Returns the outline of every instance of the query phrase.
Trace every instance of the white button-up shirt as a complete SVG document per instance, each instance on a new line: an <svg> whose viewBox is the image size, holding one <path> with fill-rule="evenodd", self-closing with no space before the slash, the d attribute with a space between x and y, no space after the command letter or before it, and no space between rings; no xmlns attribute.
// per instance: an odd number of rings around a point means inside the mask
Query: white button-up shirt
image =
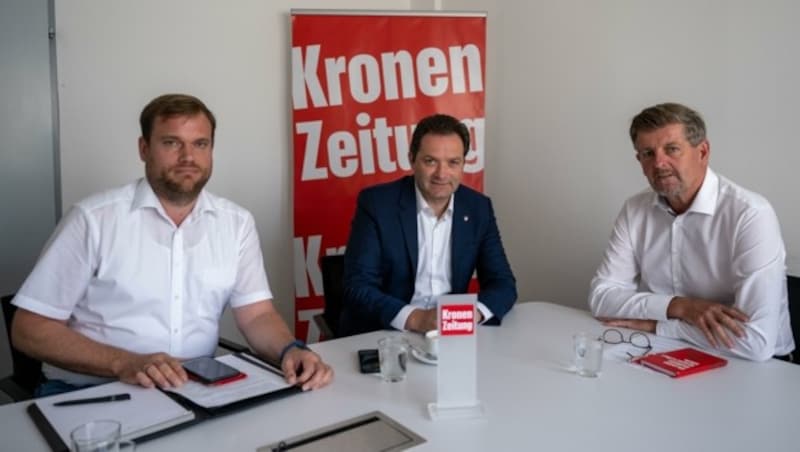
<svg viewBox="0 0 800 452"><path fill-rule="evenodd" d="M737 338L731 334L735 346L728 351L735 356L762 361L776 355L789 354L794 348L788 309L785 269L785 252L777 216L768 201L759 195L744 189L708 169L702 185L689 209L681 215L676 215L661 197L649 190L634 196L625 203L616 221L604 258L591 284L589 302L594 316L658 320L656 334L683 339L706 348L712 347L698 328L677 319L667 319L667 307L674 296L696 297L715 301L738 308L751 318L744 325L745 337Z"/></svg>
<svg viewBox="0 0 800 452"><path fill-rule="evenodd" d="M166 213L145 178L126 186L95 195L75 205L60 223L44 250L34 269L14 298L14 305L53 319L67 320L70 328L95 341L138 353L165 352L179 359L213 354L218 338L218 321L227 303L235 308L272 297L265 272L258 237L251 214L232 202L203 191L189 216L177 228ZM44 372L49 379L61 379L74 384L92 383L105 380L45 365Z"/></svg>
<svg viewBox="0 0 800 452"><path fill-rule="evenodd" d="M451 293L451 244L452 220L455 198L455 194L451 195L447 208L439 218L430 207L415 184L417 215L418 262L415 283L415 291L410 303L402 308L391 322L392 327L399 330L405 330L405 326L408 316L416 309L428 309L436 307L438 295ZM477 305L483 316L484 323L493 315L486 306L478 301Z"/></svg>

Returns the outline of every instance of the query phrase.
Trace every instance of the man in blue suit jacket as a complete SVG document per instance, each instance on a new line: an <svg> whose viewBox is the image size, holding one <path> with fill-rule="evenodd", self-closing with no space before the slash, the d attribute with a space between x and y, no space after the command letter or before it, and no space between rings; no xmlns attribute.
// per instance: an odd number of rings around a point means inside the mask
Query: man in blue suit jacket
<svg viewBox="0 0 800 452"><path fill-rule="evenodd" d="M389 328L421 332L436 329L436 297L448 293L466 293L471 277L476 269L480 288L478 295L478 319L488 324L497 324L513 305L517 296L514 277L505 254L490 199L467 187L460 185L469 144L469 132L465 125L453 117L439 114L422 119L415 129L410 148L409 158L415 175L364 189L359 196L345 255L344 297L340 328L342 336Z"/></svg>

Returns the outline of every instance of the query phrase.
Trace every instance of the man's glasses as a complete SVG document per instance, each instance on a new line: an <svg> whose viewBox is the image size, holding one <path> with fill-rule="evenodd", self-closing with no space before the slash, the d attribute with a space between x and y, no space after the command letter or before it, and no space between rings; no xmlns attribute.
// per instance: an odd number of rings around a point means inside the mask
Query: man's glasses
<svg viewBox="0 0 800 452"><path fill-rule="evenodd" d="M603 332L602 337L603 342L609 344L617 344L626 343L630 344L634 347L643 350L642 354L637 355L627 352L628 355L631 361L635 361L644 356L652 350L652 346L649 338L645 333L639 332L632 332L627 339L621 331L616 329L608 329Z"/></svg>

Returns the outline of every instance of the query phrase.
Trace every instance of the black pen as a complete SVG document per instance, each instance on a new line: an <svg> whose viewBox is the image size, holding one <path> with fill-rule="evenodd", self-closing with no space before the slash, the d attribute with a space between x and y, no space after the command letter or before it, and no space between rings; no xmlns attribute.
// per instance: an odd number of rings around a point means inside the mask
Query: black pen
<svg viewBox="0 0 800 452"><path fill-rule="evenodd" d="M130 394L126 393L120 393L122 394L117 394L105 396L90 398L68 400L57 402L52 405L56 406L67 406L85 404L98 403L118 401L130 400L131 398Z"/></svg>

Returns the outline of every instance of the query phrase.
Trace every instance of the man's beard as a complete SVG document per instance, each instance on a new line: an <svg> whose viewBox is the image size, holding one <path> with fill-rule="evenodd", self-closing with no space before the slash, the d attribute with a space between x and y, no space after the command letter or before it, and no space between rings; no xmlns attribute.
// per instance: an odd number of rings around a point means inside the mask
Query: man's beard
<svg viewBox="0 0 800 452"><path fill-rule="evenodd" d="M669 188L659 188L656 182L658 179L659 175L657 174L649 181L652 189L659 195L665 198L669 199L676 198L684 192L685 188L683 181L678 177L673 175L677 180L678 183Z"/></svg>
<svg viewBox="0 0 800 452"><path fill-rule="evenodd" d="M211 168L208 168L194 184L187 188L180 182L174 180L169 177L169 170L165 170L158 174L151 174L151 171L147 171L148 180L152 188L157 195L164 198L173 204L182 206L187 205L195 201L210 178ZM199 170L200 168L195 166Z"/></svg>
<svg viewBox="0 0 800 452"><path fill-rule="evenodd" d="M664 189L656 189L654 186L653 188L656 193L661 196L668 199L673 199L679 197L684 191L682 186L678 186L668 190Z"/></svg>

